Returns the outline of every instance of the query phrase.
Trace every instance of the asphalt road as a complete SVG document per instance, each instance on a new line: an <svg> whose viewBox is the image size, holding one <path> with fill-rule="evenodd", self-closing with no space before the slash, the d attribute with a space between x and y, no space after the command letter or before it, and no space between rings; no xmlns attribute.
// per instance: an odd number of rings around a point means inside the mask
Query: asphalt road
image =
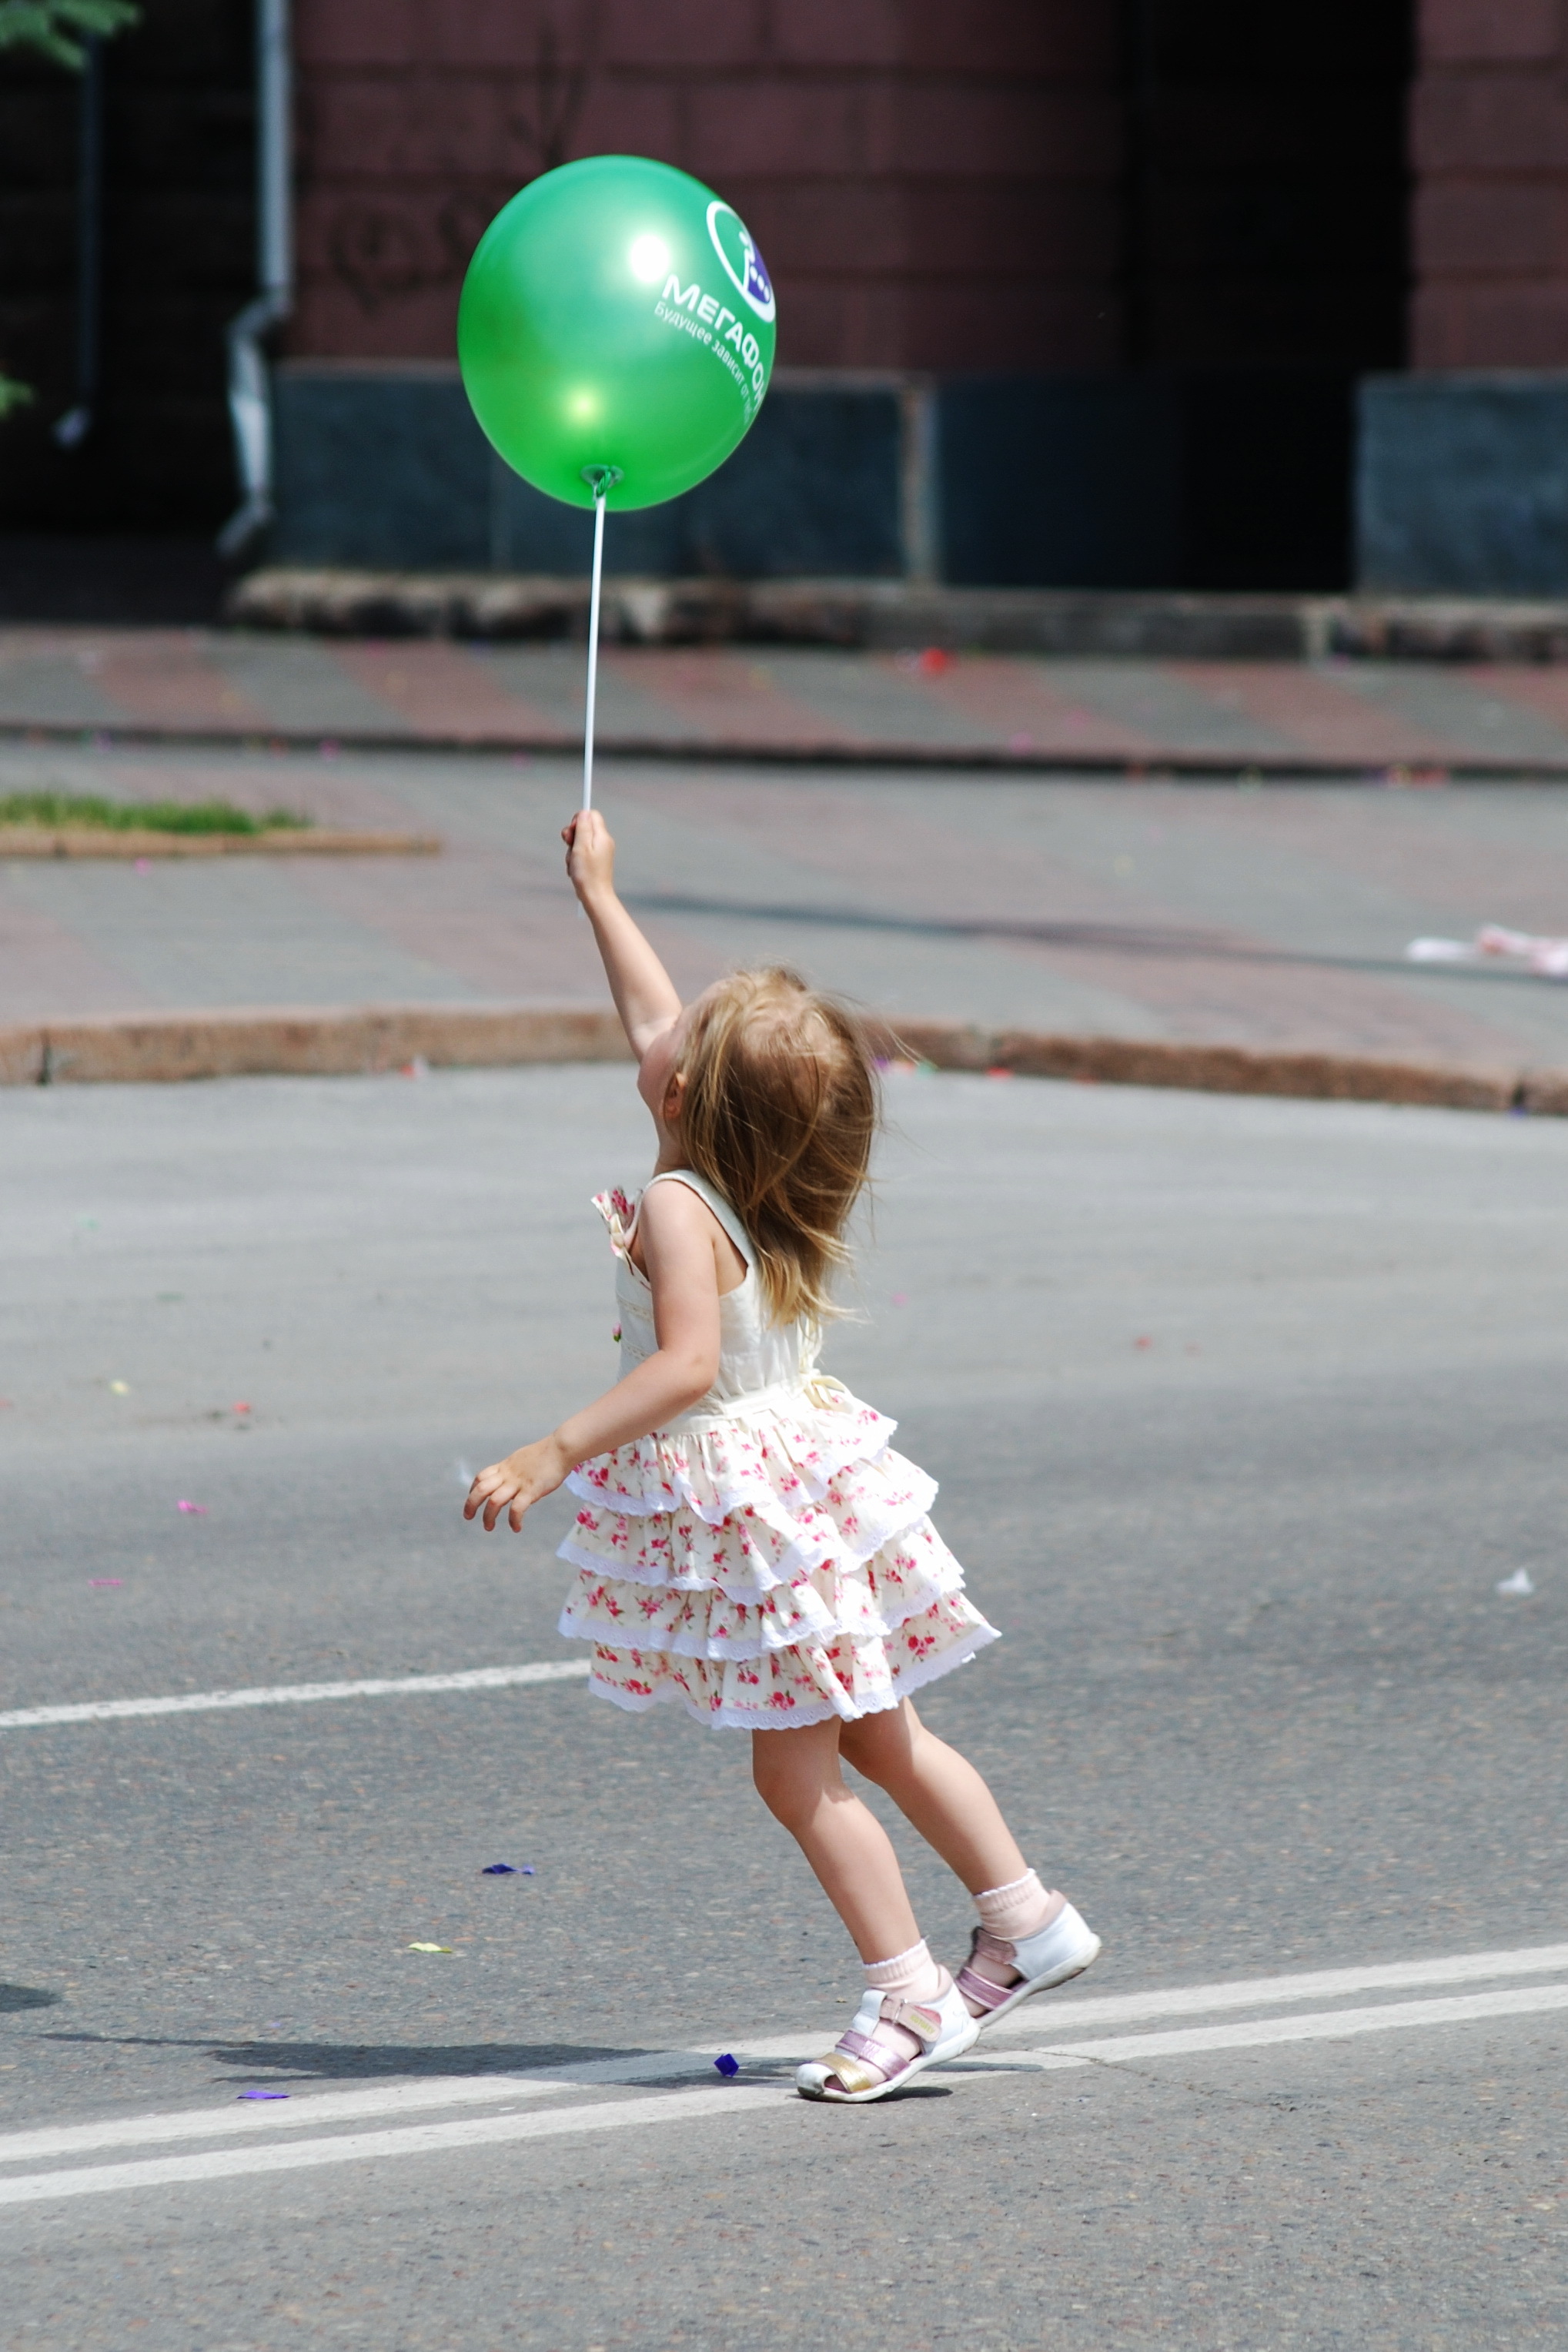
<svg viewBox="0 0 1568 2352"><path fill-rule="evenodd" d="M902 1444L942 1478L938 1518L1007 1640L927 1695L926 1712L991 1774L1030 1853L1101 1928L1103 1961L965 2065L850 2118L792 2099L787 2062L832 2039L858 1982L847 1939L749 1790L744 1741L590 1703L575 1681L0 1728L5 1858L0 2013L0 2344L37 2352L242 2352L358 2340L382 2349L831 2347L1559 2347L1568 2335L1562 1448L1568 1126L1479 1116L914 1076L898 1080L859 1321L834 1337L829 1365L903 1421ZM559 1497L515 1540L463 1527L461 1475L611 1374L611 1263L586 1195L646 1166L628 1076L613 1068L9 1093L0 1149L1 1710L557 1661ZM949 1959L963 1948L964 1901L904 1836L922 1924Z"/></svg>

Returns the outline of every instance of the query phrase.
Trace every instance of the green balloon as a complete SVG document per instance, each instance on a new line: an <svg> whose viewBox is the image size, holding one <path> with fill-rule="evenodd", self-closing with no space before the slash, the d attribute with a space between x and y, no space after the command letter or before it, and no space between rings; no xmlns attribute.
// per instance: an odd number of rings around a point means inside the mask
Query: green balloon
<svg viewBox="0 0 1568 2352"><path fill-rule="evenodd" d="M466 273L458 315L458 352L465 386L482 429L506 461L533 486L565 502L591 509L595 494L584 469L618 468L606 502L614 510L651 507L693 488L726 459L756 419L768 386L775 350L775 296L755 244L733 208L688 174L653 160L600 155L546 173L511 199L486 230Z"/></svg>

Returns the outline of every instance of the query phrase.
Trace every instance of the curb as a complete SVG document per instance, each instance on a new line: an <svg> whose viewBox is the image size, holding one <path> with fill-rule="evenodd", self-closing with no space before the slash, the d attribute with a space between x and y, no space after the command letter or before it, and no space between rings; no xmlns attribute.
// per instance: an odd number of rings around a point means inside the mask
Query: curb
<svg viewBox="0 0 1568 2352"><path fill-rule="evenodd" d="M517 1005L274 1008L76 1018L0 1028L0 1084L160 1083L248 1075L360 1075L439 1066L494 1067L630 1059L614 1012L598 1005ZM1252 1096L1370 1102L1568 1117L1568 1071L1502 1069L1392 1061L1343 1055L982 1029L961 1022L915 1019L874 1024L888 1055L923 1061L937 1068Z"/></svg>
<svg viewBox="0 0 1568 2352"><path fill-rule="evenodd" d="M0 1029L0 1084L167 1082L253 1075L330 1076L382 1073L418 1066L481 1067L630 1059L625 1039L614 1012L596 1006L387 1006L354 1008L256 1008L68 1019Z"/></svg>
<svg viewBox="0 0 1568 2352"><path fill-rule="evenodd" d="M652 646L727 642L819 645L883 650L931 646L957 650L1154 658L1312 660L1326 657L1568 663L1568 601L1382 594L1319 595L967 587L889 579L800 577L763 580L612 576L604 581L603 629L607 641ZM347 636L439 635L500 640L585 635L590 585L586 577L486 572L382 572L334 567L268 566L252 572L229 590L224 615L234 626Z"/></svg>
<svg viewBox="0 0 1568 2352"><path fill-rule="evenodd" d="M249 855L283 856L429 856L440 854L444 844L435 836L387 833L340 831L312 827L280 827L256 834L175 834L162 830L86 826L57 828L0 825L0 859L84 859L211 858Z"/></svg>
<svg viewBox="0 0 1568 2352"><path fill-rule="evenodd" d="M1410 762L1258 749L1232 753L1176 749L1126 752L969 744L800 739L793 741L617 734L601 728L595 735L598 758L751 767L916 771L1120 779L1138 782L1371 782L1412 789L1454 782L1554 783L1568 781L1568 760L1531 755L1502 759L1460 756ZM319 753L324 730L282 725L243 730L118 721L88 729L77 723L0 719L0 743L91 745L98 749L174 747L218 751L259 749ZM339 752L405 753L507 758L519 754L581 760L581 731L455 732L333 729L328 739ZM416 837L411 847L421 852L428 845Z"/></svg>

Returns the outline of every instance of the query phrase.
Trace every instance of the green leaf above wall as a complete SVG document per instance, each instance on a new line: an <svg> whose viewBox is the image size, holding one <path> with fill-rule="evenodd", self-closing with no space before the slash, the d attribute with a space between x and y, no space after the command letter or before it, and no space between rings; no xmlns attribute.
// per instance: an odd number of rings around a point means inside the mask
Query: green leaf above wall
<svg viewBox="0 0 1568 2352"><path fill-rule="evenodd" d="M85 42L91 37L107 37L139 22L141 11L129 0L0 0L0 49L21 47L39 51L72 70L80 71L85 62Z"/></svg>

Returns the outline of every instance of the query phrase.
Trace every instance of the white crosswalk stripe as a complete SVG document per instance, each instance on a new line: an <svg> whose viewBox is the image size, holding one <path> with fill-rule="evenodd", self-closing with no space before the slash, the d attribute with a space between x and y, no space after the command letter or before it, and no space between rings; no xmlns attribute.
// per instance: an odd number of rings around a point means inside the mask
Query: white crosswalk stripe
<svg viewBox="0 0 1568 2352"><path fill-rule="evenodd" d="M591 1669L587 1659L567 1659L434 1674L313 1684L253 1687L232 1690L55 1705L0 1711L0 1730L342 1700L490 1690L585 1677Z"/></svg>
<svg viewBox="0 0 1568 2352"><path fill-rule="evenodd" d="M429 2078L292 2097L287 2101L123 2116L0 2135L0 2206L532 2141L567 2134L713 2121L792 2103L789 2081L727 2083L713 2079L713 2049L658 2052L519 2074ZM1082 2036L1082 2027L1244 2008L1275 2010L1291 2003L1363 1992L1568 1972L1568 1943L1074 2000L1056 2011L1062 2038L1019 2048L994 2034L948 2072L982 2077L1000 2072L1155 2063L1213 2052L1444 2029L1568 2011L1568 1983L1509 1984L1494 1990L1270 2014L1147 2032ZM821 2031L730 2043L744 2068L817 2054L827 2038ZM188 2154L144 2156L109 2164L73 2165L59 2159L185 2140L227 2143ZM591 2095L608 2088L668 2082L684 2074L704 2076L702 2088L645 2091L627 2100ZM404 2116L482 2105L507 2111L408 2123ZM1033 2004L1017 2021L1036 2035L1050 2022L1050 2005ZM541 2110L531 2102L574 2093L591 2095ZM368 2132L338 2127L383 2118L388 2127ZM55 2168L27 2172L4 2169L51 2159Z"/></svg>

